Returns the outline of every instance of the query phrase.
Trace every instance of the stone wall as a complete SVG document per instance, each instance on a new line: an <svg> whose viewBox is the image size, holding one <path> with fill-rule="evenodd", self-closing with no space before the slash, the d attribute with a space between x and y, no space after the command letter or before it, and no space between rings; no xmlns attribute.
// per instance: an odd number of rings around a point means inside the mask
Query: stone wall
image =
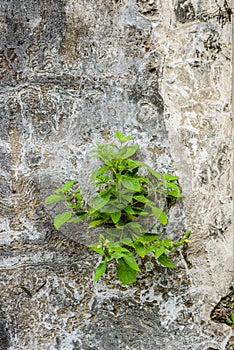
<svg viewBox="0 0 234 350"><path fill-rule="evenodd" d="M231 16L230 3L221 0L0 0L0 119L0 242L1 246L0 265L0 350L92 350L230 350L234 349L234 339L229 321L234 296L232 286L233 243L232 238L232 172L231 74ZM73 227L65 226L58 232L53 229L52 218L57 208L44 206L45 197L57 186L70 179L78 177L88 199L92 190L88 183L90 171L95 165L89 154L97 142L109 141L117 129L126 133L133 133L142 150L139 156L156 169L178 174L185 198L170 209L167 233L177 239L187 227L193 231L189 245L174 256L178 269L170 270L147 261L137 283L126 287L117 282L112 271L94 285L92 279L93 270L99 258L85 247L90 238L85 226Z"/></svg>

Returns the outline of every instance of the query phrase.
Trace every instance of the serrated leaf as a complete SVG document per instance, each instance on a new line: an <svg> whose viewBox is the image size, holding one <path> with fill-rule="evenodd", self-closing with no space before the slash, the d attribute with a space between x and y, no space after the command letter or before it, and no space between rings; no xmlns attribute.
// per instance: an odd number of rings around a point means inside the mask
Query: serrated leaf
<svg viewBox="0 0 234 350"><path fill-rule="evenodd" d="M125 255L123 258L126 264L127 263L131 268L132 269L139 272L141 271L134 257L132 256L134 255Z"/></svg>
<svg viewBox="0 0 234 350"><path fill-rule="evenodd" d="M145 177L138 177L138 180L143 183L145 184L149 184L149 179Z"/></svg>
<svg viewBox="0 0 234 350"><path fill-rule="evenodd" d="M140 231L139 230L141 231L142 229L142 225L140 223L136 222L132 221L134 222L131 222L125 225L125 227L127 227L132 230L136 232Z"/></svg>
<svg viewBox="0 0 234 350"><path fill-rule="evenodd" d="M170 258L164 253L162 255L161 254L157 260L161 263L159 264L161 264L166 267L171 268L176 268L176 266Z"/></svg>
<svg viewBox="0 0 234 350"><path fill-rule="evenodd" d="M133 241L133 245L137 253L140 257L144 258L146 254L146 249L144 245L140 242L139 241L135 241L134 243Z"/></svg>
<svg viewBox="0 0 234 350"><path fill-rule="evenodd" d="M141 185L137 179L128 177L127 179L127 177L123 177L122 183L125 188L132 191L133 192L137 192L141 190Z"/></svg>
<svg viewBox="0 0 234 350"><path fill-rule="evenodd" d="M69 205L66 207L69 208L73 209L77 208L77 205L73 204Z"/></svg>
<svg viewBox="0 0 234 350"><path fill-rule="evenodd" d="M116 205L112 205L111 201L110 203L109 201L108 203L98 210L102 213L105 213L111 215L115 213L120 209L122 209L116 204L118 203L114 203Z"/></svg>
<svg viewBox="0 0 234 350"><path fill-rule="evenodd" d="M180 191L180 190L179 186L172 182L166 182L165 185L166 187L170 189L170 190L166 191L168 190L164 191L167 192L165 193L176 198L181 198L183 197Z"/></svg>
<svg viewBox="0 0 234 350"><path fill-rule="evenodd" d="M97 210L95 209L97 208L91 208L90 207L89 212L90 217L95 216L97 216L99 214Z"/></svg>
<svg viewBox="0 0 234 350"><path fill-rule="evenodd" d="M162 180L162 174L161 174L158 172L154 170L150 167L147 167L147 168L152 175L158 180Z"/></svg>
<svg viewBox="0 0 234 350"><path fill-rule="evenodd" d="M119 220L121 216L121 212L113 212L115 213L111 213L111 218L114 224L118 223Z"/></svg>
<svg viewBox="0 0 234 350"><path fill-rule="evenodd" d="M118 139L121 143L123 143L132 138L134 136L132 135L124 136L122 132L118 131L116 131L116 134L115 134Z"/></svg>
<svg viewBox="0 0 234 350"><path fill-rule="evenodd" d="M122 244L132 246L133 246L133 243L131 239L129 238L123 238L120 242L119 240L120 244Z"/></svg>
<svg viewBox="0 0 234 350"><path fill-rule="evenodd" d="M115 245L118 244L119 244L119 242L115 242L117 243L112 247L116 252L123 252L125 254L132 254L128 249L119 245Z"/></svg>
<svg viewBox="0 0 234 350"><path fill-rule="evenodd" d="M65 200L65 196L61 194L61 195L54 194L49 196L48 196L45 201L46 204L49 204L57 202L63 200Z"/></svg>
<svg viewBox="0 0 234 350"><path fill-rule="evenodd" d="M139 211L138 210L137 215L142 216L149 216L149 212L146 210L142 210L144 211Z"/></svg>
<svg viewBox="0 0 234 350"><path fill-rule="evenodd" d="M118 259L117 275L120 281L125 285L136 282L136 271L134 270L121 258L122 259Z"/></svg>
<svg viewBox="0 0 234 350"><path fill-rule="evenodd" d="M172 243L172 239L170 238L166 239L164 239L160 241L160 245L163 246L168 249L171 248Z"/></svg>
<svg viewBox="0 0 234 350"><path fill-rule="evenodd" d="M166 253L166 248L164 247L159 247L161 248L156 248L155 252L154 256L155 254L155 256L157 260L162 254Z"/></svg>
<svg viewBox="0 0 234 350"><path fill-rule="evenodd" d="M105 173L109 168L108 166L103 166L93 171L90 179L93 181L97 179L100 176L104 175Z"/></svg>
<svg viewBox="0 0 234 350"><path fill-rule="evenodd" d="M99 254L104 254L104 249L101 247L100 242L96 242L96 243L88 245L88 248L98 253Z"/></svg>
<svg viewBox="0 0 234 350"><path fill-rule="evenodd" d="M169 196L176 198L183 198L183 195L182 194L177 192L178 191L171 190L166 191L164 192Z"/></svg>
<svg viewBox="0 0 234 350"><path fill-rule="evenodd" d="M129 192L121 191L119 194L120 200L124 201L126 203L131 203L132 201L133 196Z"/></svg>
<svg viewBox="0 0 234 350"><path fill-rule="evenodd" d="M163 179L163 175L153 169L147 164L143 162L139 161L136 161L136 162L139 166L144 167L158 180L162 180Z"/></svg>
<svg viewBox="0 0 234 350"><path fill-rule="evenodd" d="M102 225L105 221L105 219L97 219L99 220L94 220L90 222L89 227L90 228L91 228Z"/></svg>
<svg viewBox="0 0 234 350"><path fill-rule="evenodd" d="M107 229L106 232L109 238L111 237L112 239L112 237L116 238L117 237L119 238L121 236L122 232L122 230L115 228L110 228L112 229Z"/></svg>
<svg viewBox="0 0 234 350"><path fill-rule="evenodd" d="M173 182L165 182L165 186L168 188L169 188L178 192L180 192L179 186Z"/></svg>
<svg viewBox="0 0 234 350"><path fill-rule="evenodd" d="M55 193L59 195L64 195L63 192L63 191L60 187L59 189L55 189L54 192Z"/></svg>
<svg viewBox="0 0 234 350"><path fill-rule="evenodd" d="M145 196L141 195L137 195L133 197L134 199L142 203L147 203L149 201Z"/></svg>
<svg viewBox="0 0 234 350"><path fill-rule="evenodd" d="M152 211L156 218L164 225L166 225L168 221L168 218L165 212L159 208L155 207L152 207Z"/></svg>
<svg viewBox="0 0 234 350"><path fill-rule="evenodd" d="M122 258L125 254L122 252L115 252L111 254L112 257L116 259L118 259Z"/></svg>
<svg viewBox="0 0 234 350"><path fill-rule="evenodd" d="M142 225L138 224L140 223L134 222L129 222L131 223L127 223L124 227L124 232L126 235L130 235L134 240L139 237L142 233Z"/></svg>
<svg viewBox="0 0 234 350"><path fill-rule="evenodd" d="M97 267L95 271L94 280L94 282L98 282L97 281L105 272L107 267L107 263L105 262L101 262Z"/></svg>
<svg viewBox="0 0 234 350"><path fill-rule="evenodd" d="M138 241L144 244L147 244L156 240L161 236L157 234L149 234L147 233L138 238Z"/></svg>
<svg viewBox="0 0 234 350"><path fill-rule="evenodd" d="M76 180L71 180L73 181L69 181L64 184L62 188L62 189L64 193L71 189L71 188L76 182Z"/></svg>
<svg viewBox="0 0 234 350"><path fill-rule="evenodd" d="M64 212L55 216L54 221L54 225L57 230L65 223L68 222L72 215L72 212L70 211L66 212Z"/></svg>
<svg viewBox="0 0 234 350"><path fill-rule="evenodd" d="M117 130L115 134L116 136L120 141L124 139L125 138L122 132L121 132Z"/></svg>
<svg viewBox="0 0 234 350"><path fill-rule="evenodd" d="M131 159L127 159L126 162L127 165L130 170L136 169L137 168L138 170L139 166L138 161L133 160Z"/></svg>
<svg viewBox="0 0 234 350"><path fill-rule="evenodd" d="M163 174L163 178L168 181L173 181L178 180L178 176L177 176L170 174Z"/></svg>
<svg viewBox="0 0 234 350"><path fill-rule="evenodd" d="M105 206L109 201L110 197L110 193L108 193L104 196L103 194L103 196L97 195L94 199L93 197L92 203L95 210L98 210Z"/></svg>
<svg viewBox="0 0 234 350"><path fill-rule="evenodd" d="M119 155L122 159L126 159L132 156L136 153L139 148L139 146L138 145L128 146L127 145L125 146L121 149L120 148Z"/></svg>
<svg viewBox="0 0 234 350"><path fill-rule="evenodd" d="M127 206L128 207L124 208L124 211L129 214L134 215L136 212L131 208L133 207Z"/></svg>
<svg viewBox="0 0 234 350"><path fill-rule="evenodd" d="M88 213L85 213L81 215L77 215L73 217L68 220L69 223L77 223L81 221L82 221L87 217Z"/></svg>

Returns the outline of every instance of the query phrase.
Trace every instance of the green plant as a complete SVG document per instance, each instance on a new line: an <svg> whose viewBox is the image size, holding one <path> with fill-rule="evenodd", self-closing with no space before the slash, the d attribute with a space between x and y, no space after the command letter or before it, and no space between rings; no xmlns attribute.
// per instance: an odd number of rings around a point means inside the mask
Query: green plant
<svg viewBox="0 0 234 350"><path fill-rule="evenodd" d="M169 222L166 212L157 205L168 198L173 198L177 199L182 197L177 181L179 177L169 174L161 174L145 163L137 160L135 156L139 148L137 144L130 145L129 141L133 135L125 136L117 130L116 136L119 143L97 144L97 149L93 151L94 156L102 162L101 166L92 173L91 179L96 190L90 203L85 203L80 190L76 188L76 181L70 181L65 183L62 188L56 190L46 200L47 204L62 201L66 202L67 210L55 216L54 225L57 230L65 223L77 223L84 220L89 221L89 228L103 226L104 231L98 242L91 243L88 247L97 253L102 255L102 262L96 267L94 278L95 282L104 274L110 261L114 260L117 264L117 275L122 284L128 284L136 281L137 273L141 271L136 257L143 258L149 254L154 256L160 264L170 268L176 267L166 253L174 251L179 246L188 242L190 231L186 232L182 240L174 243L171 238L161 239L159 234L149 231L146 223L153 220L164 226Z"/></svg>

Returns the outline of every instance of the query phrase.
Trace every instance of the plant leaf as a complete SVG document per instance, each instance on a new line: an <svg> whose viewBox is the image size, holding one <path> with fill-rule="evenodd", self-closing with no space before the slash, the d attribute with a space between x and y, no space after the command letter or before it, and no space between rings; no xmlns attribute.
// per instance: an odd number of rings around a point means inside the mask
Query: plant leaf
<svg viewBox="0 0 234 350"><path fill-rule="evenodd" d="M132 159L127 159L126 162L127 166L131 171L136 169L136 171L138 170L139 166L138 162Z"/></svg>
<svg viewBox="0 0 234 350"><path fill-rule="evenodd" d="M103 166L97 169L92 172L90 180L91 179L93 181L97 179L98 177L103 175L109 168L108 166Z"/></svg>
<svg viewBox="0 0 234 350"><path fill-rule="evenodd" d="M127 145L125 146L121 149L120 148L119 154L122 159L126 159L134 155L139 148L139 146L138 145L128 146Z"/></svg>
<svg viewBox="0 0 234 350"><path fill-rule="evenodd" d="M112 248L117 252L123 252L125 254L132 254L128 249L119 245L116 246L116 245ZM116 244L119 244L119 242L116 242Z"/></svg>
<svg viewBox="0 0 234 350"><path fill-rule="evenodd" d="M128 206L124 208L124 210L126 213L134 215L135 213L135 211L129 206Z"/></svg>
<svg viewBox="0 0 234 350"><path fill-rule="evenodd" d="M142 216L148 216L149 214L149 212L147 211L139 211L138 210L137 215Z"/></svg>
<svg viewBox="0 0 234 350"><path fill-rule="evenodd" d="M101 262L97 267L95 271L94 280L94 282L98 282L97 281L105 272L107 267L107 263L105 262Z"/></svg>
<svg viewBox="0 0 234 350"><path fill-rule="evenodd" d="M123 177L122 183L125 188L134 192L137 192L141 190L141 184L140 184L138 179L133 178L129 177Z"/></svg>
<svg viewBox="0 0 234 350"><path fill-rule="evenodd" d="M119 191L119 195L118 196L119 200L123 202L128 204L132 202L132 199L133 197L131 193L128 192L130 191L122 190L124 191Z"/></svg>
<svg viewBox="0 0 234 350"><path fill-rule="evenodd" d="M104 196L103 194L103 196L97 195L97 196L93 198L92 203L95 210L98 210L103 207L109 202L110 197L110 193L108 193Z"/></svg>
<svg viewBox="0 0 234 350"><path fill-rule="evenodd" d="M167 182L166 181L165 186L170 189L169 191L165 191L167 194L176 198L181 198L183 197L180 191L180 190L179 186L172 182Z"/></svg>
<svg viewBox="0 0 234 350"><path fill-rule="evenodd" d="M159 247L161 248L156 248L155 252L155 256L157 260L162 254L166 253L166 248L164 247Z"/></svg>
<svg viewBox="0 0 234 350"><path fill-rule="evenodd" d="M69 181L64 184L62 188L62 189L64 193L71 189L71 188L74 184L75 182L76 184L76 180L71 180L73 181Z"/></svg>
<svg viewBox="0 0 234 350"><path fill-rule="evenodd" d="M156 234L151 234L147 233L138 238L138 241L144 244L147 244L154 241L158 239L160 235Z"/></svg>
<svg viewBox="0 0 234 350"><path fill-rule="evenodd" d="M90 222L89 227L90 228L94 227L99 226L105 222L105 219L97 219L99 220L94 220Z"/></svg>
<svg viewBox="0 0 234 350"><path fill-rule="evenodd" d="M122 258L125 254L124 252L115 252L111 254L112 257L118 259Z"/></svg>
<svg viewBox="0 0 234 350"><path fill-rule="evenodd" d="M68 220L69 223L77 223L84 220L88 215L88 213L84 213L81 215L77 215L73 217Z"/></svg>
<svg viewBox="0 0 234 350"><path fill-rule="evenodd" d="M54 225L57 230L65 223L68 222L72 215L72 212L70 211L66 212L64 212L55 216L54 221Z"/></svg>
<svg viewBox="0 0 234 350"><path fill-rule="evenodd" d="M46 204L49 204L63 200L65 200L65 196L63 194L59 195L55 194L51 194L53 195L48 196L45 201Z"/></svg>
<svg viewBox="0 0 234 350"><path fill-rule="evenodd" d="M110 215L113 222L115 224L118 222L121 216L121 212L120 211L118 212L111 213L111 215Z"/></svg>
<svg viewBox="0 0 234 350"><path fill-rule="evenodd" d="M147 203L149 200L143 195L137 195L133 197L133 198L142 203Z"/></svg>
<svg viewBox="0 0 234 350"><path fill-rule="evenodd" d="M143 162L139 161L135 161L138 166L145 167L157 180L161 180L163 179L163 175L153 169L147 164Z"/></svg>
<svg viewBox="0 0 234 350"><path fill-rule="evenodd" d="M178 191L171 190L166 191L164 192L169 196L176 198L183 198L183 195L182 194L177 192Z"/></svg>
<svg viewBox="0 0 234 350"><path fill-rule="evenodd" d="M110 215L117 212L120 209L122 208L117 207L117 205L115 204L118 204L114 202L114 203L116 206L112 205L112 203L111 202L107 202L103 207L99 209L101 213L106 213L104 214Z"/></svg>
<svg viewBox="0 0 234 350"><path fill-rule="evenodd" d="M167 224L168 220L167 216L165 212L159 208L156 207L152 207L152 211L156 218L164 225L166 225Z"/></svg>
<svg viewBox="0 0 234 350"><path fill-rule="evenodd" d="M116 134L115 134L118 139L120 142L120 143L124 143L125 142L133 137L133 135L124 136L122 132L118 131L116 131Z"/></svg>
<svg viewBox="0 0 234 350"><path fill-rule="evenodd" d="M117 275L120 281L125 285L136 282L136 271L131 268L123 259L124 258L122 258L118 259Z"/></svg>
<svg viewBox="0 0 234 350"><path fill-rule="evenodd" d="M121 237L122 230L114 228L110 228L112 229L107 229L106 231L107 237L111 239L112 241L114 238L114 241L117 237L119 240L120 235Z"/></svg>
<svg viewBox="0 0 234 350"><path fill-rule="evenodd" d="M159 256L157 260L164 266L170 268L176 268L176 267L172 260L164 253L163 254Z"/></svg>
<svg viewBox="0 0 234 350"><path fill-rule="evenodd" d="M124 233L131 236L131 237L135 239L134 240L140 236L142 235L142 225L138 223L133 221L134 222L130 222L125 225L124 226Z"/></svg>
<svg viewBox="0 0 234 350"><path fill-rule="evenodd" d="M140 257L144 258L146 254L146 249L144 245L140 242L139 241L135 241L134 243L133 241L133 245L137 253Z"/></svg>
<svg viewBox="0 0 234 350"><path fill-rule="evenodd" d="M104 249L101 247L100 242L96 242L96 243L88 245L88 248L98 253L99 254L104 254Z"/></svg>
<svg viewBox="0 0 234 350"><path fill-rule="evenodd" d="M163 174L163 178L168 181L173 181L178 180L178 176L173 175L169 174Z"/></svg>
<svg viewBox="0 0 234 350"><path fill-rule="evenodd" d="M63 191L60 187L59 189L55 189L54 192L55 193L59 195L64 195Z"/></svg>
<svg viewBox="0 0 234 350"><path fill-rule="evenodd" d="M125 255L123 258L124 260L131 268L132 269L139 272L141 271L135 259L132 254L130 255Z"/></svg>

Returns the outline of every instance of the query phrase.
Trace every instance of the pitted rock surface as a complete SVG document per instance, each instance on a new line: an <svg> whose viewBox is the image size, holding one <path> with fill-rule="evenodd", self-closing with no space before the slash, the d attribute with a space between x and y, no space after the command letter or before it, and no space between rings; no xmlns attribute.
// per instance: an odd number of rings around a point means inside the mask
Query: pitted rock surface
<svg viewBox="0 0 234 350"><path fill-rule="evenodd" d="M178 350L231 350L233 346L232 326L218 316L223 309L230 315L230 305L222 305L231 292L233 263L232 216L232 158L231 85L231 25L232 9L226 0L146 0L51 0L33 1L1 0L0 5L0 272L0 350ZM175 205L168 208L169 224L165 231L170 237L179 238L188 227L193 232L189 244L172 257L179 268L171 270L161 267L148 257L143 262L143 268L137 283L124 287L117 281L113 266L97 284L93 284L93 272L99 258L85 247L99 232L90 233L85 224L62 226L59 232L53 228L53 217L61 208L55 205L45 206L45 198L58 186L70 179L78 179L88 201L94 189L89 183L90 173L98 163L88 155L97 142L109 142L116 130L135 135L135 140L141 147L140 158L159 171L178 174L184 198Z"/></svg>

